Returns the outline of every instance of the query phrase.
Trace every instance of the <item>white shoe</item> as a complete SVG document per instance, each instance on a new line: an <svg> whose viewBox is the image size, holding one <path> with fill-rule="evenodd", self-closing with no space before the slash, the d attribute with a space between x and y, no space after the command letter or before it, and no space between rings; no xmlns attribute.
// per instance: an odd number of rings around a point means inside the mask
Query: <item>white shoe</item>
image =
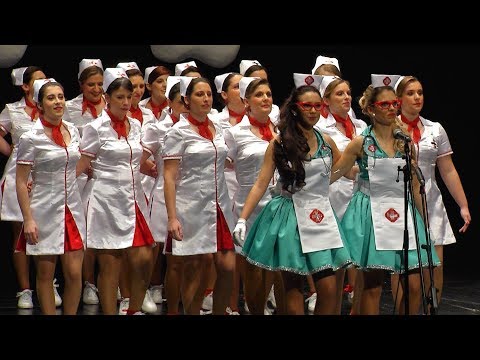
<svg viewBox="0 0 480 360"><path fill-rule="evenodd" d="M55 301L55 305L56 307L60 307L62 304L62 299L58 292L57 288L59 287L59 284L56 283L57 281L56 277L53 281L53 286Z"/></svg>
<svg viewBox="0 0 480 360"><path fill-rule="evenodd" d="M209 314L212 312L213 306L213 292L212 292L205 296L203 300L201 309L204 313L205 314Z"/></svg>
<svg viewBox="0 0 480 360"><path fill-rule="evenodd" d="M16 297L18 298L17 307L21 309L31 309L34 307L33 304L32 296L33 290L27 289L24 290L20 292L17 292Z"/></svg>
<svg viewBox="0 0 480 360"><path fill-rule="evenodd" d="M84 304L91 305L95 305L99 304L99 301L97 293L98 293L98 290L95 285L92 284L87 281L85 281L85 287L84 287L82 299Z"/></svg>
<svg viewBox="0 0 480 360"><path fill-rule="evenodd" d="M120 302L122 299L120 288L118 286L117 291L117 302Z"/></svg>
<svg viewBox="0 0 480 360"><path fill-rule="evenodd" d="M355 291L352 291L348 293L347 296L348 302L351 304L353 304L354 292Z"/></svg>
<svg viewBox="0 0 480 360"><path fill-rule="evenodd" d="M248 302L244 302L244 309L245 313L249 313L248 314L250 313L247 303Z"/></svg>
<svg viewBox="0 0 480 360"><path fill-rule="evenodd" d="M272 286L269 293L267 300L267 305L270 305L271 308L276 309L277 307L274 292L274 287L272 284Z"/></svg>
<svg viewBox="0 0 480 360"><path fill-rule="evenodd" d="M129 307L129 298L125 298L123 299L122 299L119 305L118 315L126 315Z"/></svg>
<svg viewBox="0 0 480 360"><path fill-rule="evenodd" d="M163 285L153 285L155 286L151 286L149 290L151 295L152 300L157 304L161 304L164 300L162 296L163 289Z"/></svg>
<svg viewBox="0 0 480 360"><path fill-rule="evenodd" d="M264 310L264 315L273 315L273 311L274 310L270 309L266 304Z"/></svg>
<svg viewBox="0 0 480 360"><path fill-rule="evenodd" d="M239 315L241 314L237 311L231 311L233 310L229 307L227 307L226 310L226 315Z"/></svg>
<svg viewBox="0 0 480 360"><path fill-rule="evenodd" d="M315 309L317 298L317 293L315 292L309 297L304 301L307 303L308 312L313 313Z"/></svg>
<svg viewBox="0 0 480 360"><path fill-rule="evenodd" d="M151 295L149 290L147 288L145 295L142 306L142 311L146 313L154 313L157 311L157 307L154 301L152 300Z"/></svg>

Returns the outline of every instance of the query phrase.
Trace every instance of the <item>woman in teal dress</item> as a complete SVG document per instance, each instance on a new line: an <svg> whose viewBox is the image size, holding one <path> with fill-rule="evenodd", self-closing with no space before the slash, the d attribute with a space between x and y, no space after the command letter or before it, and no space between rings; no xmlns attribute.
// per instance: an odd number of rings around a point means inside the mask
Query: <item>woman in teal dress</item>
<svg viewBox="0 0 480 360"><path fill-rule="evenodd" d="M378 75L373 74L372 84L367 87L359 103L363 113L370 117L372 124L350 143L344 151L341 158L333 167L332 181L339 177L357 161L360 169L356 192L351 200L341 223L353 260L360 265L364 275L364 289L361 300L361 314L378 314L382 287L386 273L405 273L403 244L404 230L404 189L403 172L398 170L403 168L405 161L402 157L405 153L405 143L394 138L393 132L397 127L395 120L401 103L397 98L392 87L396 76ZM409 239L408 256L409 314L418 314L422 300L421 281L419 271L420 264L415 239L415 223L410 213L407 219ZM417 177L412 173L412 188L416 207L414 212L416 220L418 239L420 245L426 244L425 226L419 211L422 207ZM427 252L423 247L420 251L421 266L428 266ZM433 249L432 253L434 265L438 265L439 261Z"/></svg>
<svg viewBox="0 0 480 360"><path fill-rule="evenodd" d="M312 274L319 295L314 314L334 314L336 305L336 282L335 271L351 264L350 253L344 245L343 236L328 198L331 165L340 157L340 153L332 139L313 128L320 116L321 100L317 87L304 85L295 89L282 107L278 128L280 133L269 144L259 176L247 198L234 232L234 237L240 244L244 242L246 229L245 223L267 188L276 168L280 175L281 193L270 200L257 217L249 232L242 251L247 261L265 269L281 271L285 287L288 314L304 314L304 299L303 292L305 275Z"/></svg>

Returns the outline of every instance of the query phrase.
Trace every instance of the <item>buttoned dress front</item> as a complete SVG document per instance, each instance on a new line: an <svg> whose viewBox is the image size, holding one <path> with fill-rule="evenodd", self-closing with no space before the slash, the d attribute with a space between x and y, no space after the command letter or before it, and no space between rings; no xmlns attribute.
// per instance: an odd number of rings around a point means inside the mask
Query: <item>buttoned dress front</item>
<svg viewBox="0 0 480 360"><path fill-rule="evenodd" d="M26 244L26 255L59 255L64 254L65 244L65 222L66 206L70 210L83 242L86 238L86 227L80 193L77 185L76 166L80 156L79 148L80 138L78 131L73 124L63 121L63 125L68 128L71 138L70 143L66 148L58 145L46 135L41 121L37 120L32 129L21 136L18 148L18 164L32 165L32 172L33 184L30 195L30 206L33 218L38 226L38 243L34 245Z"/></svg>
<svg viewBox="0 0 480 360"><path fill-rule="evenodd" d="M234 160L236 178L239 185L234 197L234 202L233 209L235 222L239 218L245 204L246 199L257 178L263 164L265 153L270 141L264 140L255 135L251 130L251 125L248 116L244 116L241 122L236 125L225 130L225 140L229 149L228 156ZM276 177L274 176L265 192L247 221L247 234L257 216L268 202L271 198L271 190L275 187L276 181ZM236 246L237 252L242 250Z"/></svg>
<svg viewBox="0 0 480 360"><path fill-rule="evenodd" d="M101 116L84 127L80 148L81 153L92 158L93 177L88 182L84 190L84 196L86 200L87 236L87 247L98 249L123 249L133 246L136 221L136 211L135 204L137 204L145 220L148 220L148 209L141 181L140 170L140 161L143 151L141 144L141 126L138 120L129 117L130 129L126 140L123 136L119 139L117 132L112 128L110 116L104 111Z"/></svg>
<svg viewBox="0 0 480 360"><path fill-rule="evenodd" d="M457 242L452 229L435 175L436 163L439 158L450 155L453 153L446 131L440 123L431 121L420 116L420 120L424 126L424 130L422 134L419 142L416 146L417 154L417 161L422 171L425 181L425 189L427 204L429 225L431 241L436 245L447 245Z"/></svg>
<svg viewBox="0 0 480 360"><path fill-rule="evenodd" d="M193 130L190 124L182 113L178 122L167 130L165 137L165 144L163 152L163 160L174 159L180 160L179 171L176 182L176 207L177 217L183 229L183 241L172 241L172 255L189 255L213 253L217 253L217 203L221 209L230 231L232 232L234 226L231 202L229 197L224 174L224 163L226 159L228 150L220 126L214 121L215 131L213 140L206 139Z"/></svg>

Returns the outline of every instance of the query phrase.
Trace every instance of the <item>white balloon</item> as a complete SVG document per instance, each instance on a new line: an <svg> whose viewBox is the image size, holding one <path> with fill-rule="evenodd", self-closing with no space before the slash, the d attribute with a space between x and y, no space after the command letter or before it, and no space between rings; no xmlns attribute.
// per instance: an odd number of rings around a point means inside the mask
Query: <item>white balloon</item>
<svg viewBox="0 0 480 360"><path fill-rule="evenodd" d="M0 68L8 68L14 66L23 56L27 48L27 45L0 45Z"/></svg>
<svg viewBox="0 0 480 360"><path fill-rule="evenodd" d="M151 51L156 58L165 62L174 63L190 58L197 59L210 66L218 68L222 68L230 64L236 57L239 51L240 45L151 45Z"/></svg>

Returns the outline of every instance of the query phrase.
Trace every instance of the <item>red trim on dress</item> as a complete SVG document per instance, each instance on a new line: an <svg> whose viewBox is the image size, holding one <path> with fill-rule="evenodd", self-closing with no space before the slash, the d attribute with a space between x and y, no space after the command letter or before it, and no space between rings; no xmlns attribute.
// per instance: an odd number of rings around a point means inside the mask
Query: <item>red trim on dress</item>
<svg viewBox="0 0 480 360"><path fill-rule="evenodd" d="M220 207L217 202L217 251L235 250L232 236L229 228L222 211Z"/></svg>
<svg viewBox="0 0 480 360"><path fill-rule="evenodd" d="M14 253L15 252L21 252L26 253L26 240L24 234L24 228L22 224L22 229L16 244Z"/></svg>
<svg viewBox="0 0 480 360"><path fill-rule="evenodd" d="M73 215L68 207L69 206L65 206L65 231L64 248L64 252L74 251L79 250L84 248L84 245L82 239L75 221Z"/></svg>
<svg viewBox="0 0 480 360"><path fill-rule="evenodd" d="M140 209L136 201L135 203L136 220L134 237L132 247L149 246L153 245L155 242L150 230Z"/></svg>

